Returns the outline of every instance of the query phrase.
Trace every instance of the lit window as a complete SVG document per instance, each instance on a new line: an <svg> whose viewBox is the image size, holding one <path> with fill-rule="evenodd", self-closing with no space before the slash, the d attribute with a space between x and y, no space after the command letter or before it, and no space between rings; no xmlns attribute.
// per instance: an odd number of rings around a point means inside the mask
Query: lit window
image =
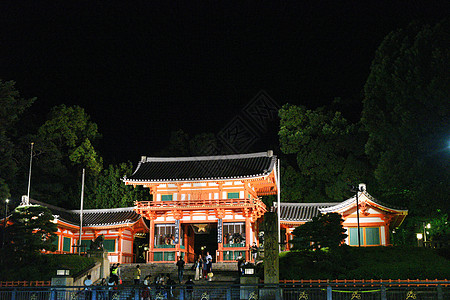
<svg viewBox="0 0 450 300"><path fill-rule="evenodd" d="M173 199L173 195L161 195L161 200L164 201L172 201Z"/></svg>
<svg viewBox="0 0 450 300"><path fill-rule="evenodd" d="M380 228L378 227L363 227L361 228L360 229L360 245L363 246L380 245ZM349 244L352 246L358 246L358 237L357 228L349 228Z"/></svg>
<svg viewBox="0 0 450 300"><path fill-rule="evenodd" d="M238 222L240 223L224 223L223 226L223 241L224 247L244 247L245 245L245 223Z"/></svg>
<svg viewBox="0 0 450 300"><path fill-rule="evenodd" d="M239 192L234 192L230 193L227 193L227 198L230 199L239 199Z"/></svg>

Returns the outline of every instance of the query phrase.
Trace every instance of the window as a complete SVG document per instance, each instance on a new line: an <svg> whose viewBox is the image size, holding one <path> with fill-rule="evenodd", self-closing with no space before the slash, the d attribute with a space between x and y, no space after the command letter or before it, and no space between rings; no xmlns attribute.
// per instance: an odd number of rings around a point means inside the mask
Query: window
<svg viewBox="0 0 450 300"><path fill-rule="evenodd" d="M380 245L380 228L378 227L362 227L364 228L360 228L360 246ZM349 228L349 244L352 246L357 246L358 244L358 237L357 228Z"/></svg>
<svg viewBox="0 0 450 300"><path fill-rule="evenodd" d="M63 240L63 251L66 252L70 252L71 244L71 238L68 237L64 237Z"/></svg>
<svg viewBox="0 0 450 300"><path fill-rule="evenodd" d="M91 241L92 240L82 240L81 242L81 246L82 246L80 250L82 252L86 251L90 249Z"/></svg>
<svg viewBox="0 0 450 300"><path fill-rule="evenodd" d="M369 228L366 228L366 245L380 245L380 232L378 227L373 227Z"/></svg>
<svg viewBox="0 0 450 300"><path fill-rule="evenodd" d="M161 201L172 201L173 199L173 195L161 195Z"/></svg>
<svg viewBox="0 0 450 300"><path fill-rule="evenodd" d="M175 246L175 224L157 224L155 225L154 246L157 248L174 248Z"/></svg>
<svg viewBox="0 0 450 300"><path fill-rule="evenodd" d="M115 239L108 239L103 241L103 245L104 249L108 251L109 252L115 252Z"/></svg>
<svg viewBox="0 0 450 300"><path fill-rule="evenodd" d="M59 236L57 235L56 234L55 239L52 243L52 245L55 245L56 247L56 251L60 250L59 249Z"/></svg>
<svg viewBox="0 0 450 300"><path fill-rule="evenodd" d="M223 241L224 247L244 247L245 245L245 223L241 222L237 223L224 223L223 226Z"/></svg>
<svg viewBox="0 0 450 300"><path fill-rule="evenodd" d="M227 198L230 199L239 199L239 192L234 192L230 193L227 193Z"/></svg>
<svg viewBox="0 0 450 300"><path fill-rule="evenodd" d="M243 251L224 251L223 255L224 257L223 259L227 261L235 261L240 258L243 257L245 257L245 252Z"/></svg>

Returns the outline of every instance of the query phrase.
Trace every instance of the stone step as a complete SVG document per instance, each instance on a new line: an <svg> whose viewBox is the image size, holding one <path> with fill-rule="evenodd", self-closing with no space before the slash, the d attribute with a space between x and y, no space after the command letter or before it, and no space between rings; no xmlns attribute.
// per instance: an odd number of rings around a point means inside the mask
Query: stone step
<svg viewBox="0 0 450 300"><path fill-rule="evenodd" d="M169 274L171 278L176 281L177 277L177 266L173 263L134 263L130 264L124 264L120 266L120 273L124 284L131 284L133 281L133 274L138 264L141 270L141 281L148 275L151 275L153 280L160 274ZM231 283L236 282L239 278L237 271L237 263L214 263L212 267L212 271L214 275L212 282ZM195 271L190 268L194 265L191 262L185 265L183 281L187 280L191 275L194 279ZM198 282L206 282L204 279Z"/></svg>

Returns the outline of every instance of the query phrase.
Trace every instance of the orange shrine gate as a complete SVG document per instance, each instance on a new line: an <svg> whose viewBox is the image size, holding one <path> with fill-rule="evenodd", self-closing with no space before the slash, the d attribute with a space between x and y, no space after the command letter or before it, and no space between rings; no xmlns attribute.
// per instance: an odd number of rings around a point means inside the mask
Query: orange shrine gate
<svg viewBox="0 0 450 300"><path fill-rule="evenodd" d="M148 188L153 197L153 201L136 202L135 211L150 221L149 232L149 250L146 257L147 262L175 262L178 256L183 256L187 262L192 262L196 255L210 253L216 262L233 261L240 256L250 259L249 249L254 242L258 243L259 222L266 211L266 205L261 201L260 196L277 194L276 174L277 170L276 164L277 160L271 151L258 153L233 155L168 158L143 157L130 177L121 179L125 184L135 186L140 185Z"/></svg>

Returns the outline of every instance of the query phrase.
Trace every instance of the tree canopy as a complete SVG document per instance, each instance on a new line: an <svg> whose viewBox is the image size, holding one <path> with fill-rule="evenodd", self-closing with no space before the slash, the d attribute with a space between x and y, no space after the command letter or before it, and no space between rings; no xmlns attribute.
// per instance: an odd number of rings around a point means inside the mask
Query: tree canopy
<svg viewBox="0 0 450 300"><path fill-rule="evenodd" d="M370 177L370 167L365 157L363 146L366 140L365 134L359 130L359 124L351 124L339 111L332 111L324 107L312 111L303 106L286 105L279 111L280 121L280 129L279 134L281 151L286 154L294 154L296 158L296 168L289 167L284 173L295 177L297 182L293 188L297 188L302 200L306 202L325 202L331 200L340 200L348 196L348 183L359 182ZM293 178L282 177L291 182ZM296 175L294 170L299 171ZM289 199L293 201L298 199Z"/></svg>
<svg viewBox="0 0 450 300"><path fill-rule="evenodd" d="M134 188L131 186L126 186L121 180L125 175L129 176L133 173L133 167L130 161L127 163L121 163L117 165L110 165L101 172L96 178L96 180L92 180L92 185L90 186L86 195L86 203L85 201L86 208L106 208L129 207L134 205L134 201L148 201L152 199L148 189L138 186Z"/></svg>
<svg viewBox="0 0 450 300"><path fill-rule="evenodd" d="M342 226L343 220L340 214L336 213L329 213L327 214L319 215L313 218L312 221L306 223L294 229L293 233L294 237L292 241L294 250L317 250L327 248L333 249L339 247L347 236L346 231Z"/></svg>
<svg viewBox="0 0 450 300"><path fill-rule="evenodd" d="M40 126L34 138L33 166L32 193L36 198L48 203L73 209L74 204L79 203L80 196L81 176L82 169L86 168L89 174L96 175L101 171L103 162L101 158L93 146L101 136L98 132L97 125L90 120L90 116L79 106L68 107L64 105L53 107L44 124Z"/></svg>
<svg viewBox="0 0 450 300"><path fill-rule="evenodd" d="M450 129L450 53L448 46L450 28L449 19L434 26L419 26L413 23L405 29L400 29L389 34L380 45L373 61L370 74L364 88L362 123L368 134L365 150L375 167L374 175L385 198L398 205L405 206L422 214L432 213L437 208L448 209L448 193L447 189L450 184L450 159L448 151L448 141Z"/></svg>
<svg viewBox="0 0 450 300"><path fill-rule="evenodd" d="M4 257L15 258L10 261L25 263L37 255L43 250L53 251L57 248L53 243L56 237L55 232L58 230L56 224L52 222L54 218L50 210L45 207L37 205L20 206L15 209L9 218L10 226L6 227L5 237L5 247L2 256Z"/></svg>
<svg viewBox="0 0 450 300"><path fill-rule="evenodd" d="M2 81L0 78L0 158L0 199L5 199L11 196L12 181L10 179L15 177L17 175L18 167L17 161L18 147L18 130L16 126L25 110L31 106L36 99L37 98L32 98L26 99L21 97L19 92L15 87L15 81Z"/></svg>

